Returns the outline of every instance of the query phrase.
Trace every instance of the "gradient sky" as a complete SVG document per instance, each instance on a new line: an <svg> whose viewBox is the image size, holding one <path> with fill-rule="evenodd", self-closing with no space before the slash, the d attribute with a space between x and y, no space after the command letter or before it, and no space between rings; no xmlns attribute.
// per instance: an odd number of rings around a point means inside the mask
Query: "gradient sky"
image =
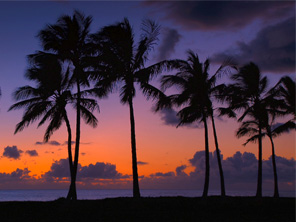
<svg viewBox="0 0 296 222"><path fill-rule="evenodd" d="M201 61L210 58L212 62L211 72L214 73L220 61L229 56L234 57L241 65L253 60L261 68L262 74L268 76L271 87L285 74L295 79L295 5L294 1L280 2L275 1L255 2L183 2L179 1L171 2L122 1L110 2L73 2L69 1L45 2L6 2L0 1L0 84L2 95L0 102L0 189L23 188L66 188L69 174L66 161L67 155L65 142L67 138L66 127L62 126L51 138L51 142L47 144L42 143L45 126L39 128L34 124L17 134L13 134L16 125L21 119L23 110L6 112L14 102L11 95L16 88L30 83L23 77L28 64L25 56L41 49L40 43L36 37L37 33L48 24L54 24L58 17L64 14L72 15L74 8L93 17L91 32L97 31L104 26L120 21L127 16L135 31L135 38L138 39L142 19L149 18L157 21L162 27L158 44L150 55L149 64L165 59L186 58L186 50L191 49L199 54ZM140 188L163 188L198 189L203 187L203 169L204 129L198 126L180 127L176 129L176 119L173 112L163 111L159 113L152 113L153 101L147 101L138 91L134 102L136 126L137 151L139 163ZM80 177L78 181L80 188L130 188L131 162L129 111L127 106L122 106L119 101L118 93L114 93L104 100L99 101L101 112L96 114L99 121L98 127L94 129L82 124L80 158ZM220 147L224 159L226 183L228 189L250 189L255 188L257 168L257 144L242 145L247 138L236 139L235 132L239 125L233 120L219 118L216 124ZM290 190L295 189L295 133L291 132L275 139L276 153L279 157L279 168L280 188ZM265 186L271 189L272 178L270 161L271 149L268 139L263 141L263 156L264 160ZM213 190L218 187L216 159L212 159L211 182ZM75 125L74 111L69 111L73 132ZM210 150L215 151L210 127ZM285 118L277 121L284 122Z"/></svg>

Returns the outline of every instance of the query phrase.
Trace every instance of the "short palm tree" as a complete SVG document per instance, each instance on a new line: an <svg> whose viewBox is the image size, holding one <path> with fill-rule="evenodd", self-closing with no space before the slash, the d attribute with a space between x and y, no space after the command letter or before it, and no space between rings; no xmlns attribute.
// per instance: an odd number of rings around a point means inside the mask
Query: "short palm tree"
<svg viewBox="0 0 296 222"><path fill-rule="evenodd" d="M281 108L285 114L290 115L294 118L289 120L285 123L279 126L275 129L273 130L273 134L276 135L280 135L285 132L287 132L292 129L295 129L295 121L296 117L295 106L295 81L293 81L290 77L286 76L282 77L275 87L271 90L273 94L276 98L281 99L283 102L281 106Z"/></svg>
<svg viewBox="0 0 296 222"><path fill-rule="evenodd" d="M204 188L203 193L203 197L208 196L209 180L210 171L209 154L208 131L207 119L211 117L216 148L217 158L219 168L221 187L221 195L225 197L225 189L223 172L215 124L214 119L214 111L212 101L217 94L226 86L224 85L216 85L217 78L226 65L226 63L221 66L211 78L208 72L209 68L209 60L207 60L203 63L200 62L198 55L191 51L188 51L188 57L187 61L177 60L171 62L176 64L173 66L179 70L175 75L166 75L162 77L162 87L165 89L172 86L176 86L181 92L177 94L169 96L173 104L182 108L177 114L180 118L180 122L177 126L198 121L203 122L205 135L205 151L206 167Z"/></svg>
<svg viewBox="0 0 296 222"><path fill-rule="evenodd" d="M88 80L88 76L86 71L88 67L87 59L90 54L90 49L88 46L89 31L92 20L90 16L86 17L81 13L77 11L74 11L73 16L66 15L59 18L55 24L51 25L47 25L44 29L39 32L39 37L41 41L44 51L55 53L61 60L69 63L74 68L70 79L71 84L75 85L77 90L76 97L76 130L75 151L73 169L73 173L71 183L70 195L74 200L77 199L76 194L76 185L75 185L77 173L79 153L81 117L85 114L82 105L82 99L81 87L85 86L89 86ZM96 125L93 121L89 122Z"/></svg>
<svg viewBox="0 0 296 222"><path fill-rule="evenodd" d="M16 125L15 134L23 130L23 129L39 119L41 119L37 127L43 125L46 121L50 121L44 136L44 141L47 142L50 138L54 131L58 130L64 121L65 121L68 133L68 155L70 171L71 173L73 170L71 144L72 138L72 134L69 120L67 115L66 106L72 99L72 97L69 86L69 68L63 75L62 65L55 55L43 53L40 53L29 56L31 66L26 73L26 78L36 83L38 87L33 87L28 85L18 88L14 93L15 100L19 101L10 107L8 110L25 109L25 112L20 123Z"/></svg>
<svg viewBox="0 0 296 222"><path fill-rule="evenodd" d="M251 137L242 145L246 146L249 142L257 142L260 136L262 138L266 136L270 139L272 151L272 160L274 179L274 197L279 197L278 181L275 154L275 147L274 143L273 138L277 136L272 128L272 124L275 117L276 113L270 113L268 107L266 107L266 111L265 116L262 120L263 126L261 135L259 135L259 129L258 131L259 126L257 121L254 120L244 121L241 125L237 132L237 136L240 137L249 135ZM278 115L282 115L280 110Z"/></svg>
<svg viewBox="0 0 296 222"><path fill-rule="evenodd" d="M135 128L133 100L136 95L135 85L138 84L144 95L148 98L154 98L164 96L161 91L149 84L149 80L156 74L160 73L165 63L159 63L146 67L144 66L149 52L153 47L156 42L159 31L159 26L155 23L149 20L144 20L141 38L136 46L135 42L133 30L128 20L124 19L123 21L103 28L97 33L91 37L99 50L99 60L97 70L99 70L98 74L94 78L98 80L96 87L93 91L99 96L103 96L120 87L120 94L121 104L129 104L130 115L131 137L132 161L133 183L133 196L138 199L140 196L138 177Z"/></svg>
<svg viewBox="0 0 296 222"><path fill-rule="evenodd" d="M256 197L262 197L262 140L263 130L265 125L268 121L268 116L266 112L266 107L265 100L263 99L267 89L267 85L268 81L266 77L262 77L259 67L252 62L240 68L238 73L232 75L231 78L235 83L229 85L227 90L226 99L229 103L229 109L235 111L242 111L242 114L238 120L240 122L244 121L240 128L247 131L249 130L254 131L255 134L258 134L258 175ZM240 129L236 135L246 135ZM247 128L251 124L252 129ZM245 119L249 116L249 120Z"/></svg>

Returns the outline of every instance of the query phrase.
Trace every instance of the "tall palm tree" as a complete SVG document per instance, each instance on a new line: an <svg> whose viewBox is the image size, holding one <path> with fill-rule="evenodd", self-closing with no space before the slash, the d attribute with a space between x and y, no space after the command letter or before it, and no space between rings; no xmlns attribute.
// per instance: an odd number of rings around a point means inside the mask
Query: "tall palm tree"
<svg viewBox="0 0 296 222"><path fill-rule="evenodd" d="M203 63L201 63L197 54L192 51L188 51L188 56L187 61L175 60L175 67L179 71L174 75L165 75L162 79L162 87L166 89L172 86L175 86L182 91L178 94L168 96L177 107L183 107L177 114L180 118L180 122L178 126L198 121L203 122L205 139L205 151L206 167L204 188L203 193L203 197L208 196L209 180L210 171L209 154L208 131L207 119L211 117L214 137L220 176L221 188L221 195L225 197L225 189L223 172L220 155L217 136L214 119L214 111L212 101L214 96L226 86L224 85L216 85L217 78L226 65L226 63L221 66L211 78L208 72L209 68L209 60L207 60Z"/></svg>
<svg viewBox="0 0 296 222"><path fill-rule="evenodd" d="M258 134L258 173L256 197L262 197L262 140L263 130L266 122L268 122L268 116L266 113L266 106L265 102L263 98L265 93L266 93L268 81L266 77L262 77L259 67L255 63L250 62L249 64L245 65L239 69L239 72L231 76L231 79L235 82L229 85L227 92L226 99L229 103L229 109L236 111L242 111L242 114L238 120L240 123L247 118L245 117L249 117L249 120L244 122L241 126L241 128L247 127L249 123L256 129L254 133ZM246 135L239 130L237 135Z"/></svg>
<svg viewBox="0 0 296 222"><path fill-rule="evenodd" d="M76 98L76 129L75 152L73 168L73 173L71 183L72 199L77 199L76 194L76 185L75 185L77 173L79 153L80 138L81 114L87 110L82 110L82 102L81 87L85 86L89 86L88 80L88 76L86 71L88 64L86 61L90 53L88 45L89 30L92 20L90 16L85 17L82 13L74 10L73 16L66 15L59 18L55 24L51 25L47 25L44 29L39 32L39 36L44 50L50 52L56 53L62 61L67 61L73 68L73 72L69 82L73 83L76 87L77 91Z"/></svg>
<svg viewBox="0 0 296 222"><path fill-rule="evenodd" d="M36 83L38 87L33 87L28 85L18 88L14 93L15 100L19 101L10 107L8 111L25 108L25 112L22 118L22 121L17 124L15 131L16 134L32 123L41 118L38 127L42 125L49 120L50 122L46 130L44 137L44 141L47 143L54 131L58 130L65 120L68 134L68 155L70 172L73 172L72 155L71 147L72 135L71 128L66 109L67 103L71 101L72 97L69 86L69 68L63 75L62 65L55 55L40 52L29 56L31 66L27 71L25 77L30 80Z"/></svg>
<svg viewBox="0 0 296 222"><path fill-rule="evenodd" d="M92 36L92 38L99 50L99 62L97 68L99 71L99 75L92 77L98 80L96 87L93 91L99 96L104 96L120 87L120 98L122 104L128 104L130 113L131 140L132 160L133 184L133 195L136 199L140 197L140 192L138 178L136 146L135 125L133 100L136 95L135 85L138 84L143 93L148 99L164 96L164 95L161 91L149 84L149 80L155 75L161 72L164 63L159 63L146 67L144 65L147 60L149 51L152 49L154 44L156 43L159 32L159 27L156 23L146 19L143 23L142 33L141 38L137 45L135 44L134 33L129 21L125 18L123 21L109 26L103 27L99 32Z"/></svg>

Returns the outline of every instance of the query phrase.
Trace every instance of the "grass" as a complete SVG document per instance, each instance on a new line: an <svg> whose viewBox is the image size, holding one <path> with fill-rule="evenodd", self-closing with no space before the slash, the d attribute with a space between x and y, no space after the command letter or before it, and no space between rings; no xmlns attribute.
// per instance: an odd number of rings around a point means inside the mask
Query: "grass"
<svg viewBox="0 0 296 222"><path fill-rule="evenodd" d="M241 222L265 221L272 222L295 222L295 198L279 198L275 199L270 197L257 198L251 197L228 197L224 198L212 196L205 199L199 197L195 198L181 197L162 197L152 198L148 197L139 199L127 198L128 197L118 198L110 198L99 200L80 200L73 202L69 202L62 198L55 201L41 202L34 201L24 202L0 202L0 207L1 221L39 221L51 221L55 222L60 221L81 221L85 222L90 221L161 221L165 222L178 221L213 221L218 222L223 221L232 222L230 221Z"/></svg>

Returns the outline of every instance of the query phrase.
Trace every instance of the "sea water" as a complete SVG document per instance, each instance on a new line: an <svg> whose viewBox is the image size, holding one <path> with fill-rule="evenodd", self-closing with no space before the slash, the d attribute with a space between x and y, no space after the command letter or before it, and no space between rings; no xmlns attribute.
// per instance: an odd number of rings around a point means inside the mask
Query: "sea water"
<svg viewBox="0 0 296 222"><path fill-rule="evenodd" d="M0 190L0 201L50 201L55 200L61 197L66 197L68 190ZM132 190L77 190L78 199L100 199L122 197L132 197ZM146 197L176 196L193 197L199 197L203 194L201 190L141 190L141 196ZM255 196L255 191L230 191L225 193L229 196ZM295 192L280 192L280 197L295 197ZM274 192L270 191L264 191L262 196L272 196ZM209 196L214 195L220 195L220 191L209 191Z"/></svg>

